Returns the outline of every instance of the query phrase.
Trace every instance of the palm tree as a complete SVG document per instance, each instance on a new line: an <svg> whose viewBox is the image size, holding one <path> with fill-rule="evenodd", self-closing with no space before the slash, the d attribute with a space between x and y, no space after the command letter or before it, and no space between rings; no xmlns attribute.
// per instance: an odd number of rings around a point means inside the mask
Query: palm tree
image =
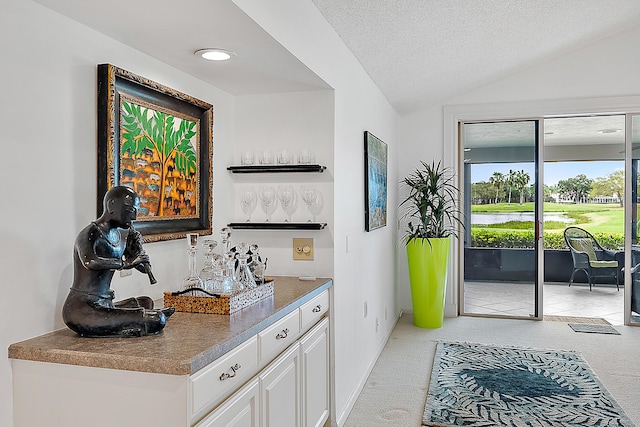
<svg viewBox="0 0 640 427"><path fill-rule="evenodd" d="M512 187L514 184L514 180L516 172L510 169L509 173L506 178L505 183L507 185L508 189L508 204L510 205L511 203Z"/></svg>
<svg viewBox="0 0 640 427"><path fill-rule="evenodd" d="M513 182L514 180L514 184L519 191L520 195L520 205L524 204L525 194L525 188L529 183L530 179L530 175L523 170L515 172Z"/></svg>
<svg viewBox="0 0 640 427"><path fill-rule="evenodd" d="M499 172L494 172L492 176L488 179L491 184L496 190L495 204L499 203L498 202L499 192L503 185L505 181L505 175Z"/></svg>

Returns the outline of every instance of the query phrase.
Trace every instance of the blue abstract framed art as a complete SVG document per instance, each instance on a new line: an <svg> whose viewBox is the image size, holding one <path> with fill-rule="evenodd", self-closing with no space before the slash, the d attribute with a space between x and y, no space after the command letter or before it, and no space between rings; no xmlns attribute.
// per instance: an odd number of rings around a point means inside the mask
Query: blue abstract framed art
<svg viewBox="0 0 640 427"><path fill-rule="evenodd" d="M366 130L364 134L365 170L365 230L368 232L386 226L387 220L387 167L388 151L387 144Z"/></svg>

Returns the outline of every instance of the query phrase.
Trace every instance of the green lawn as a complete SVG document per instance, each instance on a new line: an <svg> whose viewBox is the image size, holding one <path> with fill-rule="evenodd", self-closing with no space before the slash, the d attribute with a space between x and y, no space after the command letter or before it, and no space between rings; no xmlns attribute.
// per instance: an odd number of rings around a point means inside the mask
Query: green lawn
<svg viewBox="0 0 640 427"><path fill-rule="evenodd" d="M571 224L553 221L545 223L545 232L561 232L568 225L574 225L584 228L592 233L609 233L624 234L624 209L618 205L588 204L563 204L544 202L544 212L566 212L575 222ZM534 208L532 201L521 205L517 203L504 203L480 205L472 205L472 212L484 213L505 212L533 212ZM474 229L490 229L512 230L533 229L533 222L514 222L501 225L497 224L490 227L483 227L473 226Z"/></svg>
<svg viewBox="0 0 640 427"><path fill-rule="evenodd" d="M623 211L623 208L618 205L608 204L564 204L549 202L544 202L544 210L547 212L587 212L602 211L619 210ZM533 212L534 208L533 202L527 202L521 205L516 202L511 204L505 203L492 204L472 205L472 212L485 212L489 213L494 212Z"/></svg>

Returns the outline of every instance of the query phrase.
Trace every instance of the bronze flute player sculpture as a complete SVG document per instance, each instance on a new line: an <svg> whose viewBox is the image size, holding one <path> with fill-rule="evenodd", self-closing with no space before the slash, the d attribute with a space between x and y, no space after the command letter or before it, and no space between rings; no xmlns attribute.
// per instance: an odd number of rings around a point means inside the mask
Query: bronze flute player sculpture
<svg viewBox="0 0 640 427"><path fill-rule="evenodd" d="M152 284L156 282L152 272L149 258L142 247L142 239L138 231L132 227L132 221L136 219L139 206L139 196L131 189L124 186L112 187L105 195L103 215L80 231L75 241L73 262L74 268L74 280L64 305L62 315L66 325L81 336L92 337L115 336L141 336L159 333L164 327L167 319L174 312L173 308L154 309L152 299L145 296L114 302L115 293L109 287L115 271L134 268L148 275ZM121 230L129 230L126 240L121 233Z"/></svg>

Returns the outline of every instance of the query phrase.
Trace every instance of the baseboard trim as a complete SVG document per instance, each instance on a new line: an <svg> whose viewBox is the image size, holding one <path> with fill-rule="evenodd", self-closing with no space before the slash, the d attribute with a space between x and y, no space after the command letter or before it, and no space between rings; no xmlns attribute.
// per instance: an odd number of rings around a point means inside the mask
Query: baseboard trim
<svg viewBox="0 0 640 427"><path fill-rule="evenodd" d="M390 329L387 334L381 345L378 349L375 356L370 363L365 374L350 396L342 412L337 417L337 423L332 423L332 427L342 427L346 421L365 385L383 350L386 345L402 314L402 310L400 310L396 317L396 321Z"/></svg>

